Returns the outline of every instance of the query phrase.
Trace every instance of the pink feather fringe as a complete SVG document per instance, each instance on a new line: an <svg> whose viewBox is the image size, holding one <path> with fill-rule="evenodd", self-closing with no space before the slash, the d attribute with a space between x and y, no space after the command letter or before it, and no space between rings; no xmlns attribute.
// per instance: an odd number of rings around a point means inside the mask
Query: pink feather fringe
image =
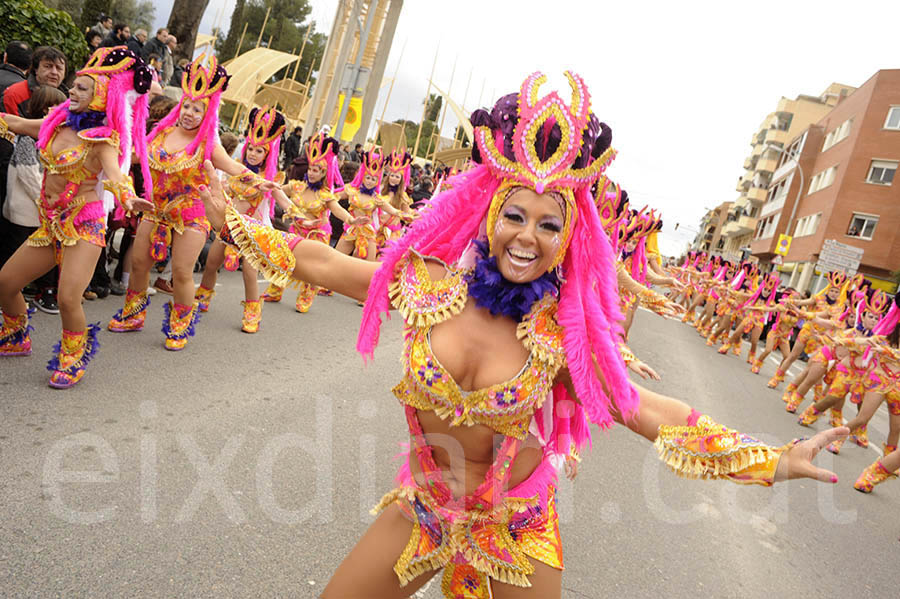
<svg viewBox="0 0 900 599"><path fill-rule="evenodd" d="M195 137L185 148L185 153L191 155L196 151L200 144L204 142L204 160L210 160L215 147L219 145L218 127L219 123L219 110L221 98L221 92L216 92L209 100L208 106ZM177 122L181 107L180 101L151 131L147 137L147 144L151 141L165 129L174 126Z"/></svg>

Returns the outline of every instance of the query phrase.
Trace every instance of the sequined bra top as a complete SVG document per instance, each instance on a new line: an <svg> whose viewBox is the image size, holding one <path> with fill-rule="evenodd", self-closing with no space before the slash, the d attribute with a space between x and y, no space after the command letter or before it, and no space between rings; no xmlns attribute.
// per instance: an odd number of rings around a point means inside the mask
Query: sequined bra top
<svg viewBox="0 0 900 599"><path fill-rule="evenodd" d="M84 165L93 143L109 143L118 149L119 137L117 132L108 127L99 127L81 130L77 133L80 143L75 146L63 149L57 155L52 151L53 144L60 129L64 125L59 125L53 132L45 147L39 149L38 154L39 161L49 174L60 175L77 184L85 180L96 177L97 173L89 171Z"/></svg>
<svg viewBox="0 0 900 599"><path fill-rule="evenodd" d="M345 189L348 193L350 212L355 216L368 215L373 212L377 205L376 197L362 193L357 189L349 186Z"/></svg>
<svg viewBox="0 0 900 599"><path fill-rule="evenodd" d="M305 181L293 180L285 191L298 211L293 216L302 218L315 219L321 219L324 215L327 208L327 203L335 199L334 194L323 187L315 191L313 198L303 193L307 190L308 185Z"/></svg>
<svg viewBox="0 0 900 599"><path fill-rule="evenodd" d="M173 130L175 126L164 129L148 142L148 160L150 169L168 174L198 169L203 160L205 149L205 142L199 143L193 155L187 155L184 148L172 153L166 151L164 145L169 133Z"/></svg>
<svg viewBox="0 0 900 599"><path fill-rule="evenodd" d="M510 380L470 392L463 391L447 370L438 361L431 350L430 333L433 326L458 314L466 306L467 296L466 271L447 267L447 276L438 280L431 279L423 256L411 250L399 265L399 275L389 291L393 305L404 317L406 324L405 343L403 360L404 378L392 391L402 403L418 409L434 411L440 418L451 421L453 426L482 424L499 433L519 439L526 438L533 413L541 406L551 391L557 372L565 363L563 347L563 331L556 320L557 300L549 294L537 302L518 326L516 334L530 354L523 369Z"/></svg>

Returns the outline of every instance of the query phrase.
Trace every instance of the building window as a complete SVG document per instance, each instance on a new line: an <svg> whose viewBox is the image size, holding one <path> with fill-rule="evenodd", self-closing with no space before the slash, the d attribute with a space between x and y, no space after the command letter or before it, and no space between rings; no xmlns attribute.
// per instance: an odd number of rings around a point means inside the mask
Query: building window
<svg viewBox="0 0 900 599"><path fill-rule="evenodd" d="M852 119L848 119L838 127L828 134L826 135L822 150L823 152L844 139L849 135L851 126Z"/></svg>
<svg viewBox="0 0 900 599"><path fill-rule="evenodd" d="M889 110L887 118L885 123L884 128L889 129L900 129L900 106L892 106Z"/></svg>
<svg viewBox="0 0 900 599"><path fill-rule="evenodd" d="M814 193L831 185L834 180L836 175L837 165L836 165L822 171L813 177L810 183L808 195Z"/></svg>
<svg viewBox="0 0 900 599"><path fill-rule="evenodd" d="M898 162L894 161L872 160L866 182L884 185L891 185L898 166Z"/></svg>
<svg viewBox="0 0 900 599"><path fill-rule="evenodd" d="M774 234L775 230L780 218L780 213L766 217L758 223L754 239L764 239L772 237Z"/></svg>
<svg viewBox="0 0 900 599"><path fill-rule="evenodd" d="M817 214L810 215L800 218L797 222L795 229L794 237L800 237L814 234L816 231L821 218L822 213L815 213Z"/></svg>
<svg viewBox="0 0 900 599"><path fill-rule="evenodd" d="M872 239L873 233L878 221L879 216L854 213L847 231L847 236L868 240Z"/></svg>

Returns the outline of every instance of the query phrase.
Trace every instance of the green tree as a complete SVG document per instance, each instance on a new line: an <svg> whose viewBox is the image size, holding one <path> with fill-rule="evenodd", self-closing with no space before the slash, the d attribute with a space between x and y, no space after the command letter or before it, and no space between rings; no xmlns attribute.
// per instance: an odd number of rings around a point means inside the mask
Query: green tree
<svg viewBox="0 0 900 599"><path fill-rule="evenodd" d="M109 14L114 17L114 22L122 22L127 23L133 32L135 29L142 28L150 32L154 25L156 7L152 0L114 0L111 5Z"/></svg>
<svg viewBox="0 0 900 599"><path fill-rule="evenodd" d="M0 4L0 40L21 40L29 43L34 47L45 45L54 46L64 53L68 60L67 68L69 72L82 66L88 55L88 48L83 34L69 14L49 8L38 0L3 0Z"/></svg>
<svg viewBox="0 0 900 599"><path fill-rule="evenodd" d="M83 32L97 24L100 14L109 14L112 3L112 0L85 0L81 12L81 25Z"/></svg>
<svg viewBox="0 0 900 599"><path fill-rule="evenodd" d="M443 95L436 93L434 94L429 94L428 104L425 111L425 117L427 121L437 122L442 106Z"/></svg>
<svg viewBox="0 0 900 599"><path fill-rule="evenodd" d="M303 23L311 12L308 0L237 0L232 16L229 31L223 43L216 46L221 60L229 60L237 54L238 46L245 24L248 26L239 52L243 53L255 47L265 20L266 26L261 37L260 46L268 46L270 39L272 49L295 54L300 51L308 28L310 34L297 71L297 80L304 81L313 68L318 66L324 51L327 36L315 32L315 22ZM294 64L274 75L273 80L278 80L294 72ZM267 10L270 15L266 21Z"/></svg>
<svg viewBox="0 0 900 599"><path fill-rule="evenodd" d="M82 10L86 0L44 0L44 4L49 8L65 12L70 15L73 21L77 24L81 23Z"/></svg>

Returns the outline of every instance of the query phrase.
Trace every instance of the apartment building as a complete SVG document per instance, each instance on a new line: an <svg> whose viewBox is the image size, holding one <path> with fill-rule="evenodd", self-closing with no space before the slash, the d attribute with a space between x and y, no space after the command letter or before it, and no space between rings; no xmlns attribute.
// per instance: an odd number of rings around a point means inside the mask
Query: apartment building
<svg viewBox="0 0 900 599"><path fill-rule="evenodd" d="M890 274L900 268L900 181L895 177L900 161L900 68L880 71L830 109L823 117L791 139L780 156L759 209L750 245L752 253L763 263L771 263L779 234L788 232L794 239L780 269L786 283L805 291L817 285L815 264L827 238L865 250L858 270L887 292L896 290Z"/></svg>
<svg viewBox="0 0 900 599"><path fill-rule="evenodd" d="M695 251L701 251L716 254L721 254L724 249L724 240L722 237L722 229L726 222L727 215L732 205L732 202L724 202L706 213L702 219L700 224L699 231L692 245L691 249Z"/></svg>
<svg viewBox="0 0 900 599"><path fill-rule="evenodd" d="M765 117L750 139L751 152L744 162L744 174L739 178L736 188L739 196L733 204L727 217L722 233L724 240L723 254L730 257L740 256L743 250L748 250L757 228L761 207L766 201L772 178L781 160L784 146L813 124L825 117L844 97L853 92L855 88L833 82L818 96L800 95L793 99L782 97L774 110Z"/></svg>

